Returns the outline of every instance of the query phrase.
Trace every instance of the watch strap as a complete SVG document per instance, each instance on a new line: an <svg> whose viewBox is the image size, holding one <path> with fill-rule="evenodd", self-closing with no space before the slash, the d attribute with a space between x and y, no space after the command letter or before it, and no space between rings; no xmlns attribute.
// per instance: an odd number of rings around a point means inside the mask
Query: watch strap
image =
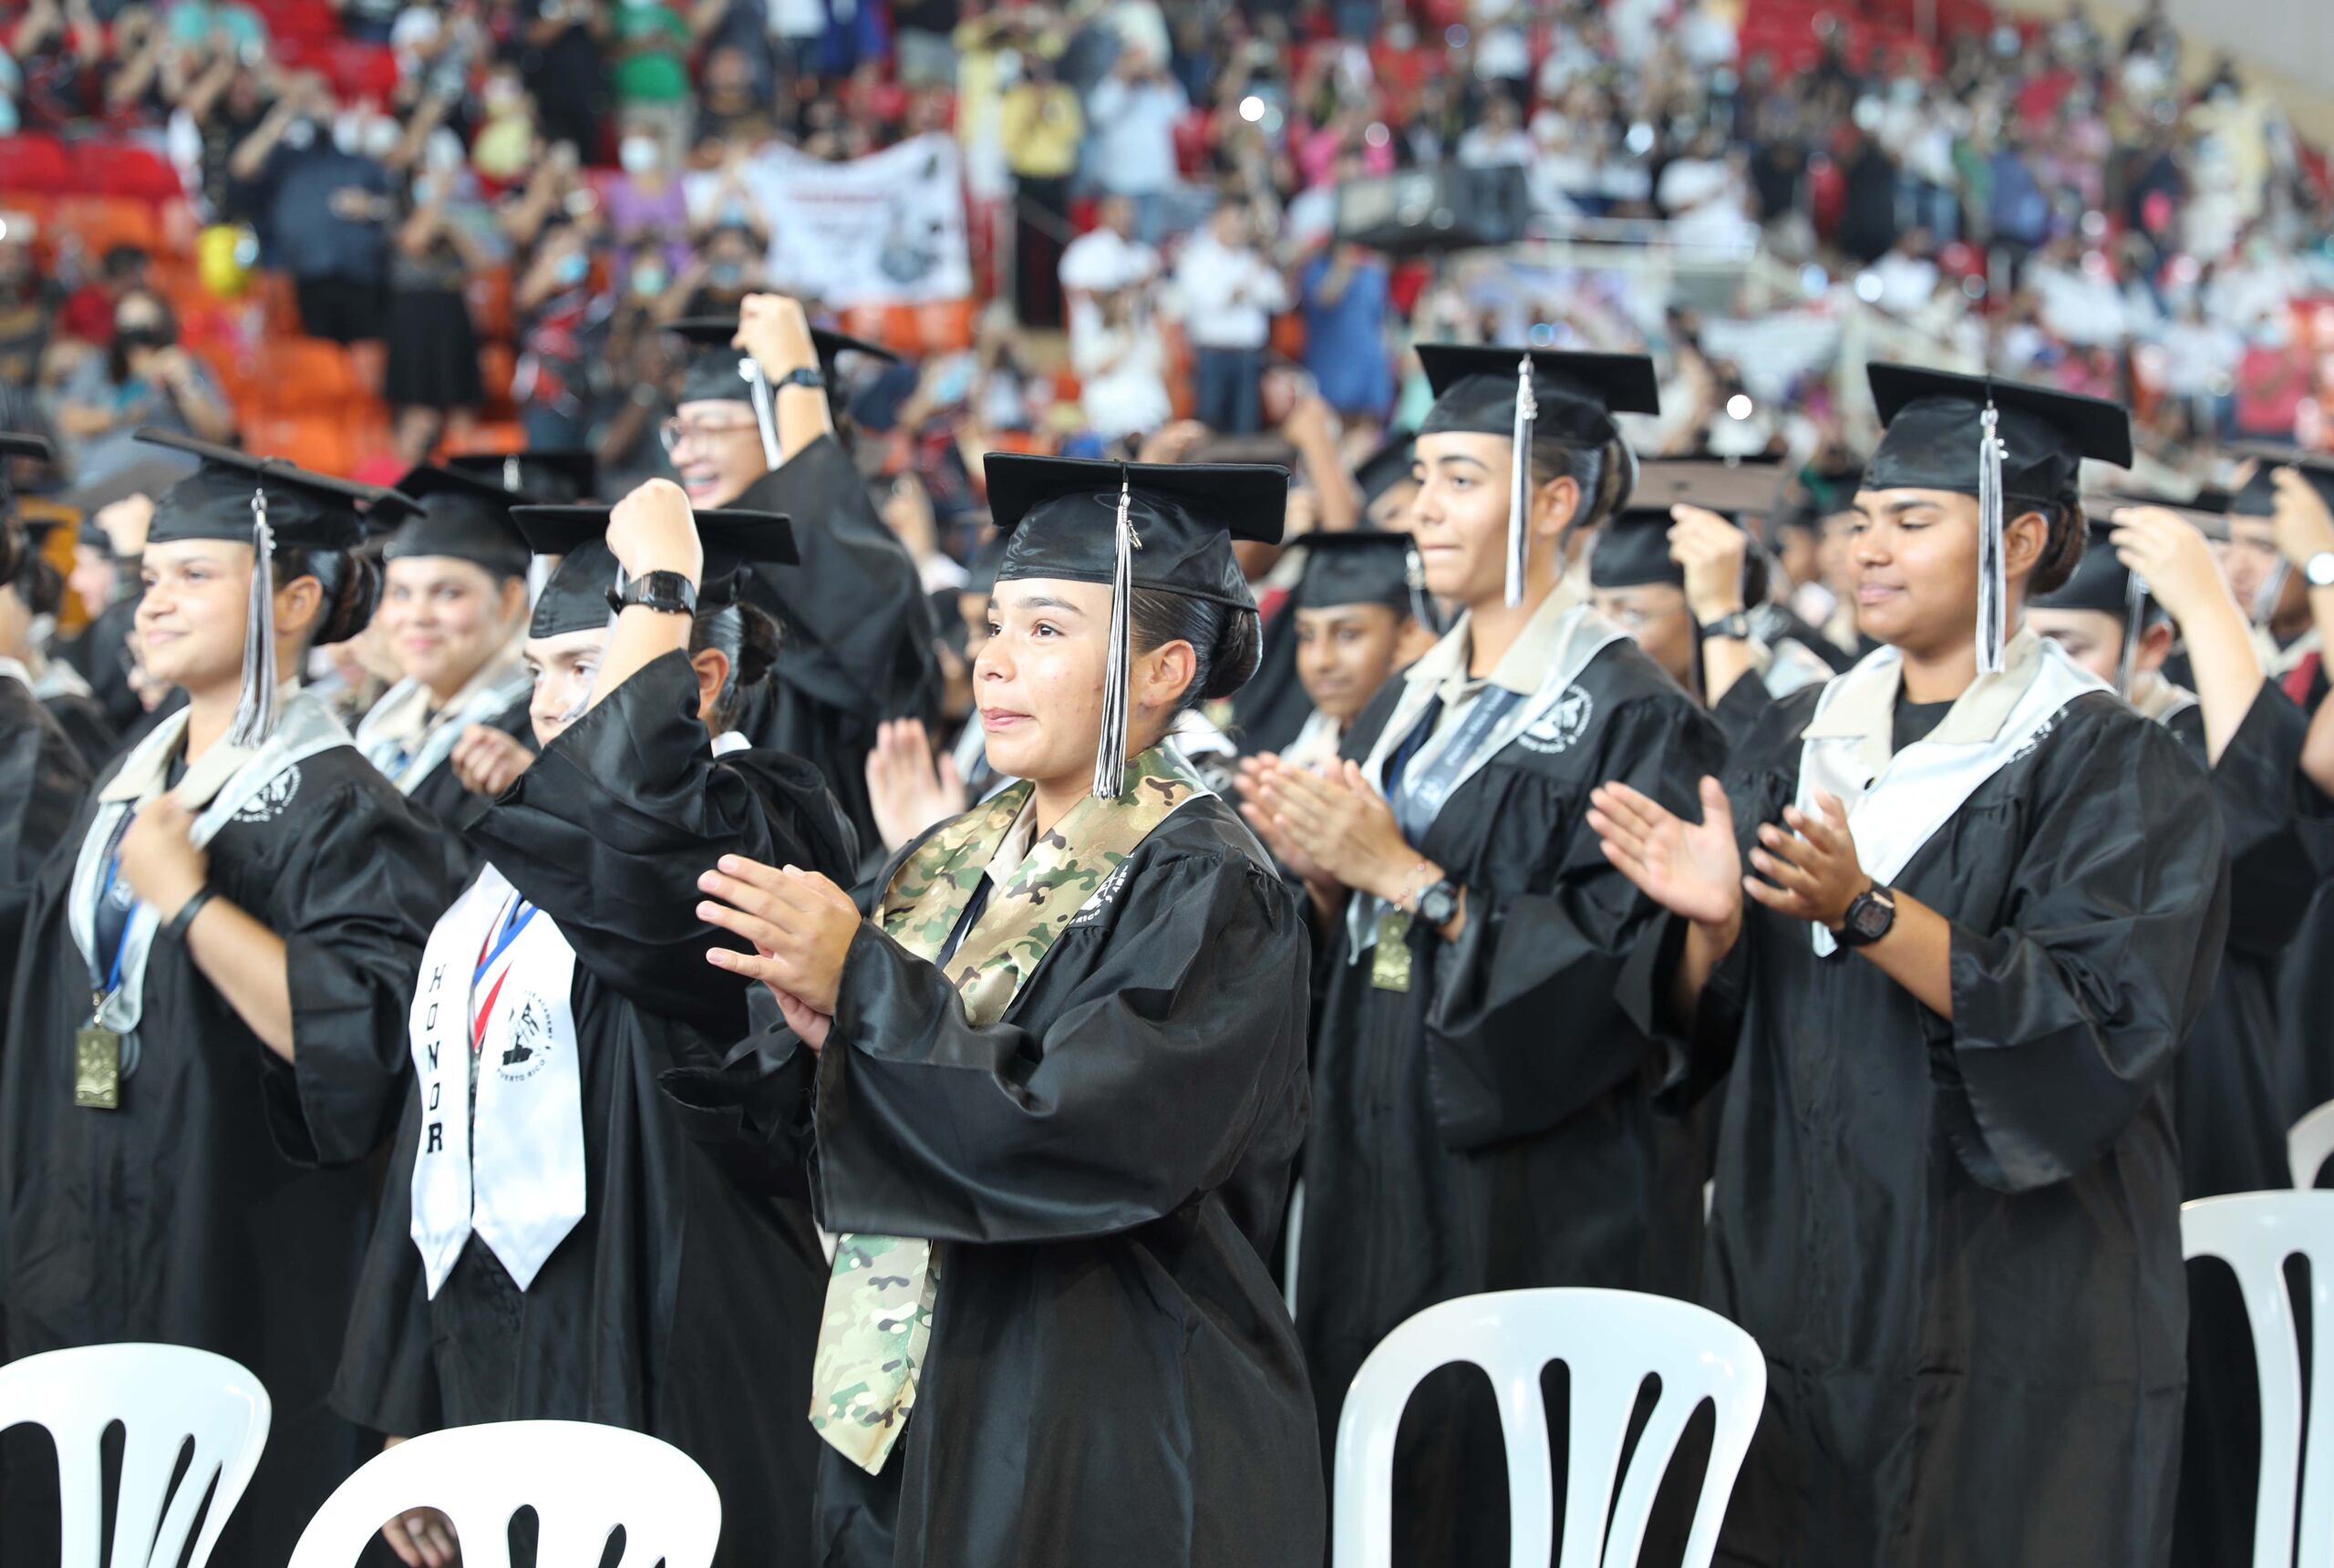
<svg viewBox="0 0 2334 1568"><path fill-rule="evenodd" d="M1753 627L1747 611L1738 610L1699 625L1703 635L1749 641L1754 636Z"/></svg>
<svg viewBox="0 0 2334 1568"><path fill-rule="evenodd" d="M206 884L186 900L163 929L163 934L170 939L182 943L194 919L204 906L213 898L215 890Z"/></svg>
<svg viewBox="0 0 2334 1568"><path fill-rule="evenodd" d="M824 390L827 384L823 371L816 366L798 366L778 381L777 386L782 387L793 387Z"/></svg>
<svg viewBox="0 0 2334 1568"><path fill-rule="evenodd" d="M622 592L609 591L608 597L612 608L619 612L625 607L638 606L666 614L695 614L698 601L698 586L683 573L658 571L647 573L626 584Z"/></svg>

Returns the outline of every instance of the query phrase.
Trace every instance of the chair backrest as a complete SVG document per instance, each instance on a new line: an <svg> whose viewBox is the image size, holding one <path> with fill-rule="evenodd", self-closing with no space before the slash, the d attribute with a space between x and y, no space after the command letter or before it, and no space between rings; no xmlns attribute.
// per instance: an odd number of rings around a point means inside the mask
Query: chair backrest
<svg viewBox="0 0 2334 1568"><path fill-rule="evenodd" d="M435 1508L452 1520L466 1568L509 1568L509 1521L522 1506L535 1509L540 1527L537 1562L547 1564L596 1563L618 1524L626 1532L622 1568L708 1568L719 1536L721 1508L718 1489L694 1460L661 1439L623 1429L571 1421L529 1420L453 1428L411 1439L368 1461L337 1489L311 1521L293 1553L289 1568L348 1568L386 1522L412 1509Z"/></svg>
<svg viewBox="0 0 2334 1568"><path fill-rule="evenodd" d="M1546 1568L1554 1541L1552 1464L1541 1379L1549 1362L1564 1360L1569 1370L1568 1473L1561 1568L1634 1568L1656 1495L1686 1423L1704 1398L1715 1404L1716 1425L1711 1454L1684 1557L1684 1568L1708 1568L1726 1504L1763 1407L1768 1370L1754 1339L1724 1318L1688 1303L1629 1292L1593 1289L1538 1289L1472 1295L1428 1307L1400 1326L1375 1348L1353 1380L1340 1421L1335 1460L1334 1568L1387 1568L1391 1562L1391 1486L1396 1431L1412 1391L1428 1374L1452 1362L1472 1362L1488 1372L1497 1396L1507 1450L1513 1565ZM1626 1436L1647 1375L1660 1378L1658 1397L1623 1478L1619 1471Z"/></svg>
<svg viewBox="0 0 2334 1568"><path fill-rule="evenodd" d="M2295 1123L2288 1135L2289 1163L2295 1188L2307 1191L2314 1188L2321 1167L2334 1151L2334 1101L2311 1109Z"/></svg>
<svg viewBox="0 0 2334 1568"><path fill-rule="evenodd" d="M175 1568L207 1492L212 1499L189 1563L201 1568L250 1480L268 1438L272 1400L255 1376L229 1357L171 1345L129 1343L67 1349L30 1356L0 1367L0 1427L32 1422L48 1429L57 1449L63 1568L98 1568L103 1524L101 1439L117 1421L125 1432L109 1568ZM182 1451L191 1441L193 1452L186 1475L173 1492L170 1486Z"/></svg>
<svg viewBox="0 0 2334 1568"><path fill-rule="evenodd" d="M2313 1357L2307 1468L2302 1463L2300 1350L2283 1265L2297 1253L2308 1259L2312 1323L2334 1325L2334 1191L2275 1191L2199 1199L2182 1205L2184 1254L2223 1258L2232 1266L2242 1292L2258 1371L2261 1437L2253 1563L2258 1568L2334 1561L2334 1357L2323 1353L2325 1330L2319 1328L2320 1352Z"/></svg>

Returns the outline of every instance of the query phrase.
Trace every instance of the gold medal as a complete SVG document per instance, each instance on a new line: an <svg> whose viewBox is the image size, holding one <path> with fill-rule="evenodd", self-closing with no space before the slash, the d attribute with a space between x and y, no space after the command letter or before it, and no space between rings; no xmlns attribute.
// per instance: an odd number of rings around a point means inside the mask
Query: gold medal
<svg viewBox="0 0 2334 1568"><path fill-rule="evenodd" d="M121 1035L93 1021L77 1032L74 1101L77 1107L117 1110L120 1104Z"/></svg>
<svg viewBox="0 0 2334 1568"><path fill-rule="evenodd" d="M1374 988L1406 994L1410 988L1412 955L1408 943L1411 917L1399 908L1389 907L1380 915L1377 924L1371 978Z"/></svg>

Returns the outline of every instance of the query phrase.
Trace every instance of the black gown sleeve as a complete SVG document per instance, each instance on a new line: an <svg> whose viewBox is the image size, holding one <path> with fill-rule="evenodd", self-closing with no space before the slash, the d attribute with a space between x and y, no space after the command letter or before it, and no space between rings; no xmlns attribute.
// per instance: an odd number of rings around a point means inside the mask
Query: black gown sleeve
<svg viewBox="0 0 2334 1568"><path fill-rule="evenodd" d="M249 912L284 941L294 1049L288 1067L271 1053L269 1121L281 1153L300 1164L331 1166L364 1159L380 1144L391 1123L408 1068L407 1029L411 991L429 931L460 889L460 869L444 836L378 779L346 783L288 860L268 908Z"/></svg>
<svg viewBox="0 0 2334 1568"><path fill-rule="evenodd" d="M2120 708L2067 730L2045 759L1998 930L1953 926L1950 965L1954 1017L1931 1037L1932 1062L1942 1087L1957 1089L1968 1117L1954 1144L1974 1179L2000 1191L2024 1191L2066 1179L2107 1151L2159 1088L2210 992L2227 925L2226 852L2208 778L2164 728Z"/></svg>
<svg viewBox="0 0 2334 1568"><path fill-rule="evenodd" d="M2227 841L2232 891L2228 945L2234 950L2265 957L2281 952L2296 935L2329 869L2334 869L2334 805L2303 773L2299 760L2309 720L2275 682L2267 680L2212 771L2212 792Z"/></svg>
<svg viewBox="0 0 2334 1568"><path fill-rule="evenodd" d="M849 456L832 437L821 436L748 489L738 506L786 513L793 519L798 565L756 568L746 589L748 597L778 618L788 633L775 676L822 706L862 715L868 722L924 715L939 690L936 630L914 562L873 511L863 481Z"/></svg>
<svg viewBox="0 0 2334 1568"><path fill-rule="evenodd" d="M1660 912L1603 856L1600 841L1586 823L1585 794L1566 820L1548 824L1552 866L1523 893L1503 896L1469 889L1465 923L1456 942L1444 947L1431 933L1412 933L1433 954L1436 986L1424 1020L1436 1070L1437 1116L1445 1137L1454 1148L1475 1148L1553 1129L1648 1065L1647 1042L1658 1022L1637 1001L1644 989L1622 983L1642 943L1659 940ZM1603 762L1605 770L1679 814L1697 815L1699 781L1720 768L1723 749L1715 727L1681 696L1627 704L1608 722Z"/></svg>
<svg viewBox="0 0 2334 1568"><path fill-rule="evenodd" d="M805 865L848 884L852 868L819 845L851 841L828 796L802 769L795 793L774 797L783 769L738 767L714 757L697 711L697 689L692 667L677 651L652 661L568 727L471 830L470 840L526 897L558 923L583 967L645 1011L694 1028L711 1040L734 1041L746 1033L745 981L708 965L704 952L717 944L742 951L740 941L697 919L697 878L728 852L767 863Z"/></svg>
<svg viewBox="0 0 2334 1568"><path fill-rule="evenodd" d="M989 1243L1064 1240L1120 1233L1167 1214L1228 1179L1265 1109L1306 1094L1306 939L1299 914L1272 871L1239 856L1176 853L1138 867L1129 878L1102 954L1040 1024L970 1024L949 981L873 925L862 926L845 962L833 1030L818 1064L811 1174L815 1211L827 1229Z"/></svg>
<svg viewBox="0 0 2334 1568"><path fill-rule="evenodd" d="M1763 715L1774 699L1761 675L1756 670L1745 671L1712 707L1709 712L1730 748L1741 744L1755 732Z"/></svg>
<svg viewBox="0 0 2334 1568"><path fill-rule="evenodd" d="M342 1357L329 1397L332 1408L356 1424L387 1436L410 1437L440 1429L444 1423L425 1278L419 1253L411 1237L410 1181L424 1117L418 1095L408 1093L370 1242L364 1257L343 1342Z"/></svg>

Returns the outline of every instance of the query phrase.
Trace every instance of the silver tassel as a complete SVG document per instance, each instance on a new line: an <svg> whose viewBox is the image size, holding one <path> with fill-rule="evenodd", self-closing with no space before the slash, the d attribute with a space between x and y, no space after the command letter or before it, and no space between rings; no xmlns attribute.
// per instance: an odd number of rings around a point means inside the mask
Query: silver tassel
<svg viewBox="0 0 2334 1568"><path fill-rule="evenodd" d="M1513 432L1513 453L1512 462L1511 510L1507 544L1505 603L1511 607L1522 604L1524 594L1529 517L1532 497L1532 474L1530 449L1537 410L1532 385L1533 364L1528 352L1519 360L1516 411Z"/></svg>
<svg viewBox="0 0 2334 1568"><path fill-rule="evenodd" d="M766 376L758 360L749 355L740 358L739 374L748 385L763 447L767 467L773 471L781 466L782 451L778 434L772 393Z"/></svg>
<svg viewBox="0 0 2334 1568"><path fill-rule="evenodd" d="M1982 415L1978 475L1979 544L1977 624L1977 669L1979 676L1999 674L2005 669L2007 584L2005 553L2006 509L2002 469L2004 448L1998 436L1998 412L1989 401Z"/></svg>
<svg viewBox="0 0 2334 1568"><path fill-rule="evenodd" d="M1141 547L1131 525L1131 487L1123 472L1115 521L1115 551L1111 605L1100 729L1091 793L1099 799L1114 800L1123 792L1130 718L1131 552Z"/></svg>
<svg viewBox="0 0 2334 1568"><path fill-rule="evenodd" d="M273 736L278 720L278 674L274 613L273 542L263 489L255 489L251 504L253 515L252 546L253 553L243 667L243 682L238 705L227 736L229 745L247 749L261 746Z"/></svg>
<svg viewBox="0 0 2334 1568"><path fill-rule="evenodd" d="M2117 691L2128 700L2133 696L2133 682L2138 651L2144 629L2144 616L2150 590L2146 581L2135 573L2128 576L2124 631L2117 669Z"/></svg>
<svg viewBox="0 0 2334 1568"><path fill-rule="evenodd" d="M505 456L502 467L502 487L509 494L517 495L522 491L522 467L520 458L516 454Z"/></svg>
<svg viewBox="0 0 2334 1568"><path fill-rule="evenodd" d="M1409 592L1412 615L1420 625L1440 634L1433 604L1425 592L1422 562L1415 542L1406 545L1405 561L1405 582Z"/></svg>
<svg viewBox="0 0 2334 1568"><path fill-rule="evenodd" d="M2274 617L2286 583L2289 568L2282 554L2257 589L2248 608L2250 620L2257 626L2267 627Z"/></svg>

